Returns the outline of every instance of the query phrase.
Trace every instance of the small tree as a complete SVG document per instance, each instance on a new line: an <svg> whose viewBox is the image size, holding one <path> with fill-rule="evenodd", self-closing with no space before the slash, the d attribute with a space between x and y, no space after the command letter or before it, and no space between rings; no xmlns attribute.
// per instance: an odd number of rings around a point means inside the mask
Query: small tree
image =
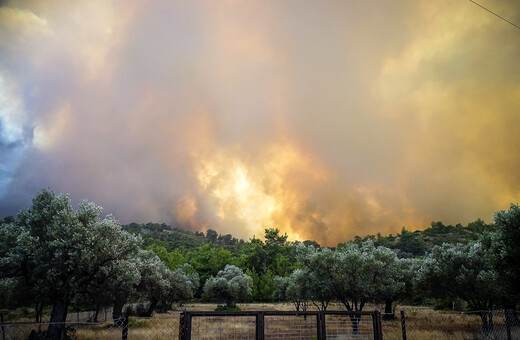
<svg viewBox="0 0 520 340"><path fill-rule="evenodd" d="M319 310L326 310L331 300L335 298L332 283L329 273L331 262L330 255L334 254L327 249L324 254L320 254L320 250L321 249L312 244L307 246L301 245L297 247L298 258L305 264L305 273L308 279L306 283L307 296L318 309Z"/></svg>
<svg viewBox="0 0 520 340"><path fill-rule="evenodd" d="M501 283L492 261L491 253L483 247L480 242L475 242L465 245L459 244L455 246L445 244L432 248L431 253L426 256L417 275L417 287L427 292L433 297L438 298L450 297L454 299L459 298L466 302L470 309L477 311L481 317L483 330L486 334L493 329L492 313L488 312L492 310L497 300Z"/></svg>
<svg viewBox="0 0 520 340"><path fill-rule="evenodd" d="M286 290L286 298L293 302L298 312L300 309L304 312L308 309L308 301L310 298L310 281L309 272L301 269L296 269L288 278L288 282Z"/></svg>
<svg viewBox="0 0 520 340"><path fill-rule="evenodd" d="M137 287L138 293L148 299L150 303L146 311L144 316L150 317L161 299L166 296L171 288L171 279L172 273L160 259L156 255L149 251L141 250L138 255L139 263L138 261L138 266L141 279Z"/></svg>
<svg viewBox="0 0 520 340"><path fill-rule="evenodd" d="M226 265L225 268L217 273L216 277L210 277L206 282L204 286L204 293L209 298L221 299L225 301L227 306L231 308L236 307L236 302L247 298L251 294L252 286L252 279L239 268L233 265Z"/></svg>
<svg viewBox="0 0 520 340"><path fill-rule="evenodd" d="M198 275L189 264L184 264L179 267L173 271L169 277L170 287L166 295L163 300L163 312L165 312L167 305L174 301L178 301L179 306L182 306L183 301L192 299L195 293L198 288L200 283Z"/></svg>
<svg viewBox="0 0 520 340"><path fill-rule="evenodd" d="M362 311L367 302L387 298L393 300L398 291L405 286L394 273L396 257L392 251L384 247L375 248L373 242L369 240L364 242L360 240L358 243L349 243L344 245L339 249L335 251L325 248L320 251L313 247L299 246L297 250L299 258L309 273L310 278L316 277L316 286L310 285L309 290L312 294L312 298L321 302L321 307L326 309L327 301L332 297L337 299L350 311ZM359 317L354 314L351 318L352 330L356 335L359 331Z"/></svg>

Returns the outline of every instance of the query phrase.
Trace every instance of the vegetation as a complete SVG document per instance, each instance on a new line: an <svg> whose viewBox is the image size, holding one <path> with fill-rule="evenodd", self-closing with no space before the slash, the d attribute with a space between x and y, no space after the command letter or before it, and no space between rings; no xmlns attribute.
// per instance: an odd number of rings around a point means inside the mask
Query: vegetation
<svg viewBox="0 0 520 340"><path fill-rule="evenodd" d="M210 277L206 282L204 286L204 292L206 297L220 299L225 301L228 308L236 308L236 302L245 300L251 292L252 286L252 279L239 268L233 265L227 265L223 270L219 271L215 277Z"/></svg>
<svg viewBox="0 0 520 340"><path fill-rule="evenodd" d="M58 339L66 332L59 323L65 319L69 310L97 310L110 305L115 321L125 313L123 306L129 302L148 301L147 308L141 308L138 314L149 316L167 311L175 301L179 304L193 299L204 301L215 299L226 303L226 308L235 308L237 301L291 301L296 309L305 311L310 306L325 311L333 300L348 310L361 311L369 303L384 304L385 318L393 318L394 303L435 304L481 311L497 308L516 309L520 296L517 283L520 279L520 206L512 204L507 211L496 212L493 224L486 224L480 219L466 225L446 225L438 221L425 230L409 231L405 228L395 235L367 235L331 248L323 247L313 240L291 242L276 228L266 228L263 239L240 240L229 234L221 235L211 228L204 232L193 232L164 224L149 223L120 226L113 216L101 217L102 208L88 201L81 202L75 210L66 195L43 190L36 195L30 208L24 209L15 217L5 217L0 226L0 310L33 307L36 321L40 321L46 307L50 307L50 320L57 323L44 334L47 339ZM491 333L493 326L491 315L481 312L480 316L484 330ZM354 317L351 321L354 332L358 322Z"/></svg>

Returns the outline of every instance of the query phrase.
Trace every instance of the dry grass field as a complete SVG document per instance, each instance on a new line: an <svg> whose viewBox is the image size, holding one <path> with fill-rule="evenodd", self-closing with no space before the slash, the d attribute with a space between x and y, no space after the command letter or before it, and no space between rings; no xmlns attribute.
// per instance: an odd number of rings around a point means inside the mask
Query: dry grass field
<svg viewBox="0 0 520 340"><path fill-rule="evenodd" d="M480 330L480 317L474 314L439 312L426 307L404 307L397 310L405 310L407 338L412 340L445 339L463 340L470 339L483 339ZM165 314L156 314L151 318L130 317L128 339L170 340L178 338L180 314L184 308L190 311L214 311L216 304L197 304L187 304ZM210 316L206 317L194 317L192 321L192 339L255 339L255 316L232 316L228 317ZM316 339L316 316L265 316L265 336L269 339ZM344 316L327 316L327 330L328 338L341 339L373 339L370 316L360 322L360 333L354 336L348 317ZM121 339L121 328L114 328L110 322L95 324L94 323L70 323L72 336L78 340ZM32 329L37 329L38 325L29 324L25 325L8 325L1 331L0 338L5 335L5 339L27 339ZM238 305L244 311L295 311L292 304L253 303ZM384 340L402 339L401 319L383 321L382 326ZM507 339L503 315L497 314L494 318L495 328L489 339ZM512 339L520 339L520 327L512 327ZM344 310L340 304L332 304L328 310ZM377 306L367 306L364 310L373 310ZM309 310L316 310L313 306L309 306Z"/></svg>

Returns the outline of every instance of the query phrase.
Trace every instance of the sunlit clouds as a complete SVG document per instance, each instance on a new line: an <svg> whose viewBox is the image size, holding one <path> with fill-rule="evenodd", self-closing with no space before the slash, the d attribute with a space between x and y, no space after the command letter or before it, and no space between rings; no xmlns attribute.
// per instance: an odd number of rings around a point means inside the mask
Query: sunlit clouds
<svg viewBox="0 0 520 340"><path fill-rule="evenodd" d="M77 2L57 1L4 1L0 7L0 217L16 214L42 186L69 193L75 202L86 196L123 222L163 222L203 231L209 228L245 239L263 235L263 228L276 227L293 239L313 239L330 246L359 235L399 232L404 225L409 229L426 228L432 220L465 224L480 218L490 222L493 212L517 201L520 191L520 153L517 129L520 124L520 31L468 1L311 1L92 1ZM496 0L480 1L513 22L520 23L520 3Z"/></svg>

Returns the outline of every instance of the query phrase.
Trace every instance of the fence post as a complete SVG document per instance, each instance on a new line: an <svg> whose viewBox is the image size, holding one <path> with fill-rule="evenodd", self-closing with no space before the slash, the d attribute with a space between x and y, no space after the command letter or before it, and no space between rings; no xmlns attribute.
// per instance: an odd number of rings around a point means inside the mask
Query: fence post
<svg viewBox="0 0 520 340"><path fill-rule="evenodd" d="M505 315L505 320L507 336L507 340L512 340L511 327L511 319L512 313L513 311L509 309L505 309L504 311Z"/></svg>
<svg viewBox="0 0 520 340"><path fill-rule="evenodd" d="M376 310L372 313L373 329L374 340L381 340L383 339L382 335L382 331L381 320L382 320L381 313Z"/></svg>
<svg viewBox="0 0 520 340"><path fill-rule="evenodd" d="M0 318L2 325L2 338L3 340L7 339L5 337L5 331L4 322L3 315L3 311L0 311Z"/></svg>
<svg viewBox="0 0 520 340"><path fill-rule="evenodd" d="M319 339L324 340L326 340L327 337L326 332L326 316L325 311L320 311L318 312L319 322L319 335L321 335L321 339L319 336Z"/></svg>
<svg viewBox="0 0 520 340"><path fill-rule="evenodd" d="M122 335L122 340L128 340L128 325L129 313L125 313L125 316L123 316L123 320Z"/></svg>
<svg viewBox="0 0 520 340"><path fill-rule="evenodd" d="M265 325L264 320L264 312L261 311L256 313L256 340L264 340Z"/></svg>
<svg viewBox="0 0 520 340"><path fill-rule="evenodd" d="M405 319L405 314L404 310L401 310L400 313L401 319L402 337L403 340L407 340L406 330Z"/></svg>
<svg viewBox="0 0 520 340"><path fill-rule="evenodd" d="M318 312L317 316L316 314L316 326L317 336L317 340L322 340L321 323L322 323L321 316L321 312Z"/></svg>
<svg viewBox="0 0 520 340"><path fill-rule="evenodd" d="M191 338L191 315L185 308L184 311L180 314L179 331L179 340L190 340Z"/></svg>
<svg viewBox="0 0 520 340"><path fill-rule="evenodd" d="M183 340L184 326L184 311L180 313L179 324L179 335L178 339L181 340Z"/></svg>
<svg viewBox="0 0 520 340"><path fill-rule="evenodd" d="M184 315L183 326L183 340L191 340L191 335L192 317L189 311L184 310L185 316Z"/></svg>

